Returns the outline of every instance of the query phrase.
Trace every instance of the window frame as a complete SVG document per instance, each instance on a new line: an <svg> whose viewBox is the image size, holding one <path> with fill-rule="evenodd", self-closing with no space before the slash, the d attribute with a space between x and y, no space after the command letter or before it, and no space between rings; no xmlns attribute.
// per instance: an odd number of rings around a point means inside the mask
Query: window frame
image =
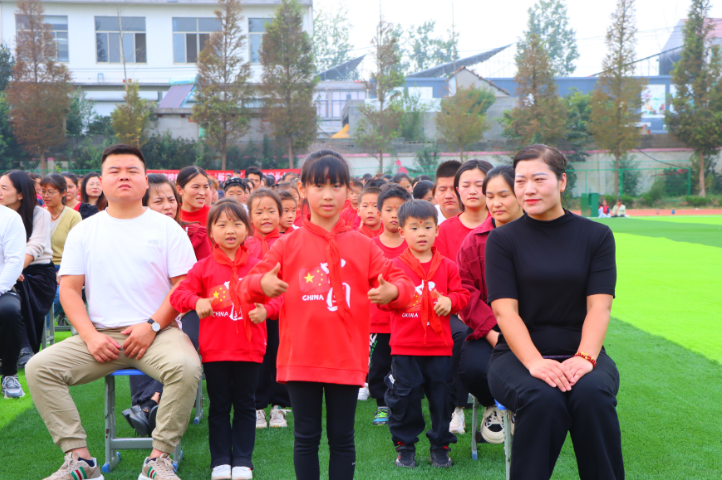
<svg viewBox="0 0 722 480"><path fill-rule="evenodd" d="M59 63L69 63L69 30L68 15L43 15L43 23L51 24L51 33L56 45L55 61ZM66 36L65 36L67 59L63 60L59 60L60 49L59 49L57 33L64 32ZM56 25L45 21L49 17L54 17L56 18L65 17L65 28L64 30L52 28ZM25 29L20 27L23 25L23 21L19 21L24 15L16 13L15 16L16 38L17 38L17 33Z"/></svg>
<svg viewBox="0 0 722 480"><path fill-rule="evenodd" d="M272 18L262 17L248 17L248 57L250 65L260 65L260 49L262 45L263 36L266 34L266 25L272 22L274 20ZM251 27L252 21L263 21L264 28L263 32L259 32L251 31ZM260 37L260 41L258 44L258 50L256 51L257 61L254 61L254 54L253 47L254 43L253 39L256 37Z"/></svg>
<svg viewBox="0 0 722 480"><path fill-rule="evenodd" d="M109 16L99 15L94 17L94 29L96 52L96 64L131 64L148 65L147 30L146 17L142 16L123 16L119 17L121 23L116 30L112 30L105 28L100 28L98 19L112 19L117 20L118 16ZM127 53L124 48L120 49L120 42L123 42L125 48L126 34L132 37L132 60L125 60L121 57L124 53L127 59ZM110 43L111 35L118 35L118 61L111 61L111 47ZM142 19L143 29L139 30L133 28L121 29L124 19L132 20ZM105 36L106 60L101 60L98 40L101 34ZM143 61L138 61L138 55L139 51L143 51L144 57ZM142 38L143 47L139 50L139 38Z"/></svg>
<svg viewBox="0 0 722 480"><path fill-rule="evenodd" d="M177 65L197 65L199 56L212 33L221 29L221 25L218 25L218 30L209 30L201 29L201 20L211 20L218 21L217 17L171 17L172 24L173 46L173 63ZM195 31L187 30L176 30L175 20L192 20L196 23ZM195 61L188 61L188 36L195 35ZM177 42L176 44L177 37L184 37L182 42L183 50L183 56L185 61L181 62L177 61L176 52ZM202 47L201 37L205 35L205 40Z"/></svg>

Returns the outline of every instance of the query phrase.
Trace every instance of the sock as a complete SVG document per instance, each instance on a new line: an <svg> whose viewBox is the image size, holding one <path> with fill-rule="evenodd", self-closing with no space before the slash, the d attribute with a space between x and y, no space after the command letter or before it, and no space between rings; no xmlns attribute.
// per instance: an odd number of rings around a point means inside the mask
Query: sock
<svg viewBox="0 0 722 480"><path fill-rule="evenodd" d="M95 460L90 459L86 459L79 457L78 460L86 462L90 467L94 467L95 465Z"/></svg>

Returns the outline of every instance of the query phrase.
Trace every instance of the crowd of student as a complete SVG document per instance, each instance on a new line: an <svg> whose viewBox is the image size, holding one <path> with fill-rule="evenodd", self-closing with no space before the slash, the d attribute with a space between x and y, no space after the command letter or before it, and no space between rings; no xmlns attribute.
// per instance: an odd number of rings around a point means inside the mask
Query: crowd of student
<svg viewBox="0 0 722 480"><path fill-rule="evenodd" d="M279 182L254 167L220 184L197 165L181 169L174 183L161 174L145 174L144 156L135 148L119 144L104 151L102 183L108 198L92 186L98 176L85 176L77 199L78 180L73 174L49 175L39 182L45 208L38 207L32 177L21 171L0 176L0 239L0 352L5 396L24 395L16 376L17 358L26 349L37 353L26 368L32 397L56 444L66 453L65 463L49 480L102 479L98 462L90 456L68 386L89 382L125 365L143 370L149 377L131 377L131 407L122 413L139 435L152 435L154 451L144 462L139 480L178 480L168 457L185 430L203 365L209 399L209 439L212 480L253 478L252 458L256 428L288 426L286 416L292 408L294 421L294 463L297 479L318 479L323 402L330 450L329 479L351 479L356 465L354 427L357 400L373 399L378 403L372 424L388 425L398 467L415 467L418 438L425 428L422 400L426 396L432 426L426 433L432 466L451 467L450 446L466 430L465 409L470 391L485 408L480 427L481 436L489 443L502 443L506 434L494 400L514 411L512 479L549 479L568 431L572 436L581 479L624 479L616 399L620 375L602 347L617 279L613 236L608 228L563 209L566 159L557 149L536 144L519 151L512 165L494 167L486 161L446 161L437 168L436 177L381 174L352 178L343 156L329 150L312 153L303 164L301 175L287 174ZM55 275L59 267L61 304L79 334L37 354L43 319L56 295ZM14 276L12 223L20 220L26 229L25 262L20 276Z"/></svg>

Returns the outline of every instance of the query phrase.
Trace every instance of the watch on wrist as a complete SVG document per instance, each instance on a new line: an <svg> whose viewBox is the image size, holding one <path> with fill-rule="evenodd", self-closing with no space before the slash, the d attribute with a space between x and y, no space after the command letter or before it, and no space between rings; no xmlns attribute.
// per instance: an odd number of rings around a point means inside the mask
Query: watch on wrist
<svg viewBox="0 0 722 480"><path fill-rule="evenodd" d="M147 323L151 325L152 330L157 333L158 332L159 332L161 328L159 323L157 323L154 319L150 318L147 321Z"/></svg>

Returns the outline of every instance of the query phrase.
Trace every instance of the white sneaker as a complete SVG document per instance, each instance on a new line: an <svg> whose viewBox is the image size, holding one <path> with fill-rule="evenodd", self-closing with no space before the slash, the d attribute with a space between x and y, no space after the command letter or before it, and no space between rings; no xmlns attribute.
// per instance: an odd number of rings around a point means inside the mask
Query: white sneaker
<svg viewBox="0 0 722 480"><path fill-rule="evenodd" d="M245 480L253 478L252 470L248 467L233 467L232 472L232 480Z"/></svg>
<svg viewBox="0 0 722 480"><path fill-rule="evenodd" d="M264 410L257 410L256 428L259 429L268 427L268 424L266 419L266 415Z"/></svg>
<svg viewBox="0 0 722 480"><path fill-rule="evenodd" d="M449 429L450 433L457 434L465 434L465 416L463 408L459 407L456 407L452 415Z"/></svg>
<svg viewBox="0 0 722 480"><path fill-rule="evenodd" d="M480 429L482 437L489 443L494 444L500 444L504 442L505 436L503 426L502 415L494 405L490 407L485 407Z"/></svg>
<svg viewBox="0 0 722 480"><path fill-rule="evenodd" d="M366 383L364 387L359 388L358 399L360 401L367 401L370 396L370 392L368 388L368 384Z"/></svg>
<svg viewBox="0 0 722 480"><path fill-rule="evenodd" d="M232 476L231 475L231 465L220 465L214 468L213 467L211 478L213 480L231 480Z"/></svg>
<svg viewBox="0 0 722 480"><path fill-rule="evenodd" d="M286 416L287 411L283 409L282 410L280 406L276 405L271 408L270 416L269 427L276 428L283 428L288 426Z"/></svg>

